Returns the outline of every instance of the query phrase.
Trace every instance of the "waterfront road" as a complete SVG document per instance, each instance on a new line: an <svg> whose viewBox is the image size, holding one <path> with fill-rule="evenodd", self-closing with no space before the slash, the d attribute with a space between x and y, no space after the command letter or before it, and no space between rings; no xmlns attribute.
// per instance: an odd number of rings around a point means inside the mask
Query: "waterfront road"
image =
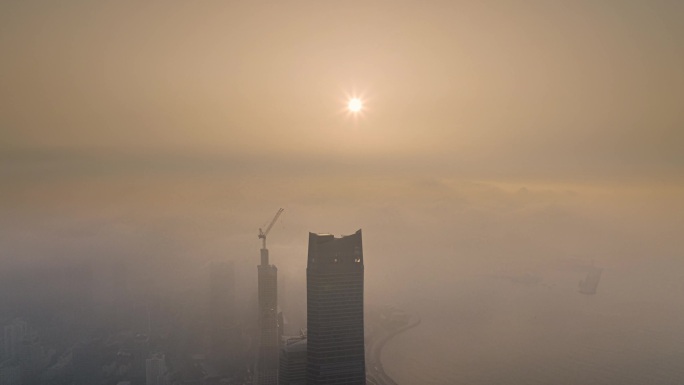
<svg viewBox="0 0 684 385"><path fill-rule="evenodd" d="M369 337L366 344L366 367L367 385L398 385L391 377L386 374L383 368L381 360L382 351L386 343L395 336L403 332L420 324L420 318L414 315L410 315L394 308L386 307L370 314L368 320L370 324L369 331Z"/></svg>

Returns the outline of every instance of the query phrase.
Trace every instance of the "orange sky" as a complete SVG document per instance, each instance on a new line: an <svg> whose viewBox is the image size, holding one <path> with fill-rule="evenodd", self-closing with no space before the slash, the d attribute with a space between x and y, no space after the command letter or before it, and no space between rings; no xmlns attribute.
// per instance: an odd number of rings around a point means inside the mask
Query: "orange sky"
<svg viewBox="0 0 684 385"><path fill-rule="evenodd" d="M672 341L657 325L681 325L684 296L684 49L684 0L274 1L1 0L0 5L0 273L21 266L56 266L65 261L85 259L114 264L125 260L144 293L189 291L205 284L208 260L235 260L238 294L256 307L256 267L260 245L257 235L281 206L286 209L268 237L271 262L278 266L279 299L293 331L306 326L306 252L308 231L345 235L363 229L366 305L412 303L435 306L434 316L448 325L433 341L461 349L469 366L479 357L463 337L470 334L451 324L469 311L483 315L480 299L491 299L492 278L543 280L536 293L575 293L589 266L605 268L600 297L575 299L610 318L603 331L615 331L613 309L603 306L605 297L651 323L626 323L625 335L638 335L637 340ZM522 317L532 307L542 318L555 311L532 295L527 307L501 299L502 318L495 325L523 344L499 350L500 339L483 324L496 360L520 374L529 368L518 363L525 346L534 351L536 321ZM561 355L532 359L531 376L549 359L586 367L588 348L571 359L564 341L576 338L565 327L578 328L574 310L558 312L558 339L542 339ZM626 360L620 379L646 367L661 377L660 355L675 363L677 356L634 344L644 361ZM354 120L344 112L347 95L363 97L365 112ZM416 346L397 350L432 358ZM456 303L471 297L474 307L461 307ZM585 333L581 338L595 340L600 334ZM423 327L433 331L426 311ZM459 316L444 319L444 308ZM596 366L603 374L613 362Z"/></svg>
<svg viewBox="0 0 684 385"><path fill-rule="evenodd" d="M275 164L296 159L329 162L385 159L400 167L424 163L426 168L466 169L484 173L557 177L591 174L635 177L656 174L666 177L681 175L684 113L684 29L680 22L684 5L672 1L474 2L387 3L345 2L294 2L241 5L231 2L209 2L198 5L177 1L156 3L67 1L59 2L3 2L1 6L0 119L0 150L26 154L58 148L68 153L105 150L127 154L200 154L239 157L248 162L270 160ZM365 94L368 113L355 123L341 112L346 94Z"/></svg>
<svg viewBox="0 0 684 385"><path fill-rule="evenodd" d="M280 245L294 257L303 245L286 243L309 231L345 233L368 228L368 248L395 243L398 234L421 233L397 252L426 247L445 255L453 251L452 228L457 228L461 247L472 251L488 233L491 256L504 250L523 259L557 255L560 245L564 254L639 255L640 246L658 244L655 254L670 255L678 248L674 234L681 228L684 163L684 30L682 1L552 1L408 2L284 2L280 3L180 2L3 1L0 5L0 199L3 257L82 252L82 242L119 250L133 234L145 245L141 250L160 251L149 239L167 239L184 246L161 248L170 255L216 255L229 243L241 256L257 249L255 231L281 205L292 222ZM356 120L344 115L345 95L362 94L367 105L363 116ZM536 238L541 230L548 236L543 243Z"/></svg>

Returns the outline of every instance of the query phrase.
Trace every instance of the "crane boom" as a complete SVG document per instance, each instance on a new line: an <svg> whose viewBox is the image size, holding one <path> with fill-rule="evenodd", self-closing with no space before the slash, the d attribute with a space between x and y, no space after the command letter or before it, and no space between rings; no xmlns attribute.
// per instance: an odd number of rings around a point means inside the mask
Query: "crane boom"
<svg viewBox="0 0 684 385"><path fill-rule="evenodd" d="M264 236L266 236L270 231L277 220L284 210L285 209L280 208L267 228L264 233Z"/></svg>
<svg viewBox="0 0 684 385"><path fill-rule="evenodd" d="M277 212L265 231L263 231L260 227L259 229L259 233L258 238L263 240L262 241L262 248L266 250L266 237L267 235L270 231L277 220L284 210L283 208L279 208L278 212Z"/></svg>

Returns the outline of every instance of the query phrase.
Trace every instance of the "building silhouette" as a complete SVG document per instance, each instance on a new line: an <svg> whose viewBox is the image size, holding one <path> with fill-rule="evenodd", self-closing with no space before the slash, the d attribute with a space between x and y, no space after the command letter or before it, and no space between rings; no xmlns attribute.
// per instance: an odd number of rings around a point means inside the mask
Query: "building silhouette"
<svg viewBox="0 0 684 385"><path fill-rule="evenodd" d="M100 378L102 371L102 367L106 362L106 352L101 339L85 338L73 347L72 356L72 363L74 375L73 378L73 384L78 385L92 385L95 379Z"/></svg>
<svg viewBox="0 0 684 385"><path fill-rule="evenodd" d="M21 364L15 359L10 359L0 363L0 385L22 385L22 371Z"/></svg>
<svg viewBox="0 0 684 385"><path fill-rule="evenodd" d="M261 262L258 268L258 296L259 312L258 316L259 320L259 346L257 355L256 382L257 385L276 385L278 378L278 351L279 343L277 301L277 267L273 265L269 264L269 255L268 251L265 247L261 249Z"/></svg>
<svg viewBox="0 0 684 385"><path fill-rule="evenodd" d="M364 315L364 270L361 229L354 234L337 238L329 234L309 234L309 241L307 275L307 325L308 331L306 376L308 385L326 384L331 385L339 384L350 385L365 384Z"/></svg>
<svg viewBox="0 0 684 385"><path fill-rule="evenodd" d="M165 358L164 354L153 354L150 358L146 359L146 385L168 385L168 376Z"/></svg>
<svg viewBox="0 0 684 385"><path fill-rule="evenodd" d="M239 338L236 315L235 302L235 280L234 263L227 261L214 261L210 264L209 281L208 320L209 324L209 351L212 361L217 363L224 368L231 365L237 356Z"/></svg>
<svg viewBox="0 0 684 385"><path fill-rule="evenodd" d="M3 328L3 337L2 342L3 346L2 359L5 360L17 358L21 355L21 349L28 331L28 324L24 321L18 318L13 320L10 324L5 325Z"/></svg>
<svg viewBox="0 0 684 385"><path fill-rule="evenodd" d="M589 271L585 280L579 282L580 291L579 289L580 293L590 295L597 294L597 288L599 284L603 269L597 268L592 266L591 270Z"/></svg>
<svg viewBox="0 0 684 385"><path fill-rule="evenodd" d="M306 370L307 348L307 336L303 334L299 336L289 337L284 337L280 351L279 376L279 385L306 385Z"/></svg>

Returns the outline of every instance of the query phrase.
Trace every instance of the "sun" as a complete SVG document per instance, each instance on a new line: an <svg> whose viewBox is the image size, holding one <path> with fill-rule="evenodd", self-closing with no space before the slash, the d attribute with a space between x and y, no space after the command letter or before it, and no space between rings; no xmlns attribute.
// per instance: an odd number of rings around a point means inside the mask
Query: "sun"
<svg viewBox="0 0 684 385"><path fill-rule="evenodd" d="M348 110L353 113L360 112L363 106L363 105L362 101L358 98L351 98L348 103L347 106Z"/></svg>

